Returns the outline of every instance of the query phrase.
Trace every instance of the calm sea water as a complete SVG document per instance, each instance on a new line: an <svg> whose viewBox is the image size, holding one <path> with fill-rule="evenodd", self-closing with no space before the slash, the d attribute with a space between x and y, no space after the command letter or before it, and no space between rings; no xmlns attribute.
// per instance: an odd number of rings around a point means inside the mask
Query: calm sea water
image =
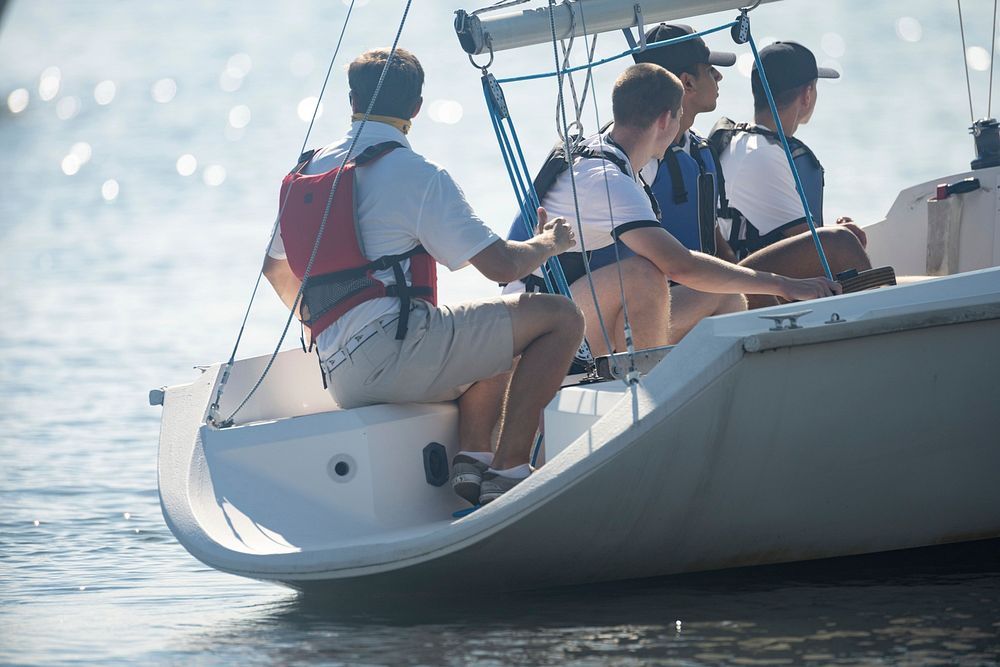
<svg viewBox="0 0 1000 667"><path fill-rule="evenodd" d="M12 0L0 25L0 519L0 662L14 664L116 663L283 664L981 664L1000 664L1000 548L996 545L809 566L735 572L490 599L459 609L370 610L299 597L290 591L210 571L187 554L162 523L155 485L159 410L145 404L148 389L192 379L191 366L227 357L252 287L273 218L278 180L299 153L311 97L317 94L347 6L335 0L139 3L122 0ZM961 46L954 6L938 2L788 2L758 9L753 22L759 38L798 38L845 71L841 82L822 82L819 111L802 133L828 167L829 212L871 222L882 217L901 187L964 170L972 157ZM454 172L483 217L502 230L514 209L472 70L450 32L450 14L459 4L441 1L416 3L402 40L427 67L426 107L411 136L416 147ZM347 124L343 66L356 52L390 43L403 3L374 0L359 3L310 145L333 139ZM537 163L555 136L552 81L512 86L507 92L530 160ZM991 2L966 0L976 116L986 115ZM285 319L276 298L261 291L240 354L269 352ZM549 69L552 51L541 47L496 56L499 75ZM718 112L745 119L749 109L748 81L739 71L729 71ZM443 296L451 302L494 292L468 270L444 277ZM607 91L620 66L609 65L596 76L603 118L608 118ZM620 36L602 37L600 54L623 49ZM695 21L702 28L730 18L729 13Z"/></svg>

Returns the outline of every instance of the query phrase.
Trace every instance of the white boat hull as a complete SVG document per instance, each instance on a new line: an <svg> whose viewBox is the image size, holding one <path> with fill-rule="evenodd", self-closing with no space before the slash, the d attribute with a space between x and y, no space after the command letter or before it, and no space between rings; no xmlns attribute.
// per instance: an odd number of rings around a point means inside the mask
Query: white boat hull
<svg viewBox="0 0 1000 667"><path fill-rule="evenodd" d="M166 522L191 553L213 567L239 575L347 595L449 594L455 571L487 571L496 590L573 584L875 552L1000 536L1000 268L808 303L801 329L771 332L756 312L705 320L631 392L616 385L566 388L546 413L546 429L572 433L561 451L550 450L548 463L502 499L459 520L450 514L463 506L446 485L435 488L425 480L421 450L430 442L441 442L451 455L457 447L453 405L374 406L350 411L337 410L320 384L314 358L294 351L279 355L274 377L298 377L297 384L272 383L247 406L247 421L220 431L204 424L220 370L216 365L194 383L166 390L160 453L160 491ZM262 361L238 362L227 390L228 402L239 401ZM348 480L334 470L341 461L349 463Z"/></svg>

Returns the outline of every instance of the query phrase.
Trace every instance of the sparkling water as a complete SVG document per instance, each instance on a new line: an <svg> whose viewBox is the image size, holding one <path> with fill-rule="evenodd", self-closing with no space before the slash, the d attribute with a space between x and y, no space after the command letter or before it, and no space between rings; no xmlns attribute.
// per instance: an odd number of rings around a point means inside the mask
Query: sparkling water
<svg viewBox="0 0 1000 667"><path fill-rule="evenodd" d="M278 182L298 156L347 7L344 2L311 0L289 2L12 0L0 23L0 513L0 663L339 664L995 664L1000 658L1000 569L997 546L818 566L759 569L496 598L490 594L489 572L455 573L471 600L464 608L364 609L349 601L315 601L278 587L218 573L197 562L172 537L161 517L155 483L159 409L147 406L148 389L192 380L195 366L227 358L253 287L275 214ZM964 171L973 155L958 17L951 3L800 2L764 5L752 15L758 40L798 39L844 72L841 81L821 81L817 115L800 132L827 167L827 217L850 215L864 224L882 218L902 187ZM451 15L459 4L434 0L415 4L401 42L420 57L427 71L424 108L410 136L415 147L453 173L482 217L502 232L515 209L473 69L451 32ZM349 123L344 67L361 50L391 43L403 2L359 1L308 146L321 145L342 133ZM554 81L508 85L507 96L530 164L538 164L555 139ZM969 0L964 4L975 116L987 114L991 5ZM240 355L270 353L279 338L286 313L265 283L258 295ZM726 70L718 114L748 120L750 108L747 47L734 47L723 32L709 44L741 53L737 67ZM552 69L551 45L498 53L493 69L500 76ZM494 294L495 288L468 269L441 278L445 302ZM610 119L609 86L626 61L603 67L595 76L601 120ZM600 37L599 57L625 49L620 34ZM701 29L732 19L729 12L691 21ZM589 132L598 125L589 104L582 120ZM707 131L716 115L695 124Z"/></svg>

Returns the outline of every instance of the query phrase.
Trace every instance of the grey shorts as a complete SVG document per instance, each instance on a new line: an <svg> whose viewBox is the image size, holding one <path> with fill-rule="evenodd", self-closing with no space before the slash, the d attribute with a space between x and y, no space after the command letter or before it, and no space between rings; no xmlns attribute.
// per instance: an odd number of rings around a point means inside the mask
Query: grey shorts
<svg viewBox="0 0 1000 667"><path fill-rule="evenodd" d="M377 403L436 402L457 399L472 383L511 370L513 357L513 329L509 310L502 299L451 306L435 307L415 299L410 315L408 332L404 340L395 340L396 318L386 318L368 325L358 334L364 342L352 349L348 347L333 353L323 364L329 391L340 407L348 409Z"/></svg>

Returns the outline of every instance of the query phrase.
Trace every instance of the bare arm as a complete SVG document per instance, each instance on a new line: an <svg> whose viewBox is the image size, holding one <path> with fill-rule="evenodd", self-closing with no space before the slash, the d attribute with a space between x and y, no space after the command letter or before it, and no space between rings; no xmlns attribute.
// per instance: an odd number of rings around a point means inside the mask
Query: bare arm
<svg viewBox="0 0 1000 667"><path fill-rule="evenodd" d="M706 292L728 294L766 294L778 296L790 300L803 300L828 296L841 293L840 285L824 278L793 279L766 272L749 269L702 253L690 251L662 228L646 227L630 230L621 235L622 240L629 248L653 262L663 274L678 282L694 289Z"/></svg>
<svg viewBox="0 0 1000 667"><path fill-rule="evenodd" d="M716 256L723 260L734 264L738 263L738 259L727 241L718 226L715 227L716 247Z"/></svg>
<svg viewBox="0 0 1000 667"><path fill-rule="evenodd" d="M263 274L268 280L283 303L291 310L301 285L301 281L295 276L286 259L277 259L267 256L264 261Z"/></svg>
<svg viewBox="0 0 1000 667"><path fill-rule="evenodd" d="M488 279L502 283L511 282L527 276L549 258L573 247L575 240L573 232L564 218L559 217L550 221L544 208L538 208L539 228L538 233L532 238L523 242L498 240L471 258L470 263Z"/></svg>

